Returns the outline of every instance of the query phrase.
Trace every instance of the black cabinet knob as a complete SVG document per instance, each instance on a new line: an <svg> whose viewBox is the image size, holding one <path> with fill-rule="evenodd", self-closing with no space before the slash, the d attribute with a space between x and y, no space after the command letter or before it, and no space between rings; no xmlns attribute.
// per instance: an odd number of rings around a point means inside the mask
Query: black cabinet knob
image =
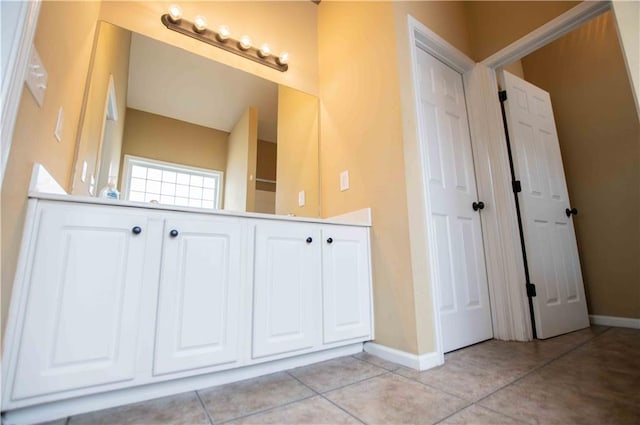
<svg viewBox="0 0 640 425"><path fill-rule="evenodd" d="M312 243L313 239L310 237L309 236L306 240L307 243Z"/></svg>
<svg viewBox="0 0 640 425"><path fill-rule="evenodd" d="M485 205L484 202L480 201L478 202L473 202L472 205L473 210L476 211L484 209Z"/></svg>
<svg viewBox="0 0 640 425"><path fill-rule="evenodd" d="M332 244L333 242L333 240L330 236L327 240L328 245L329 244Z"/></svg>
<svg viewBox="0 0 640 425"><path fill-rule="evenodd" d="M141 227L139 226L134 226L131 231L132 231L133 234L137 234L136 235L141 233L142 231Z"/></svg>
<svg viewBox="0 0 640 425"><path fill-rule="evenodd" d="M575 208L570 208L572 209L567 208L566 207L565 212L567 216L567 217L571 217L571 215L576 215L578 214L578 210Z"/></svg>
<svg viewBox="0 0 640 425"><path fill-rule="evenodd" d="M176 229L172 229L169 233L171 237L175 237L174 238L178 236L179 234L179 233Z"/></svg>

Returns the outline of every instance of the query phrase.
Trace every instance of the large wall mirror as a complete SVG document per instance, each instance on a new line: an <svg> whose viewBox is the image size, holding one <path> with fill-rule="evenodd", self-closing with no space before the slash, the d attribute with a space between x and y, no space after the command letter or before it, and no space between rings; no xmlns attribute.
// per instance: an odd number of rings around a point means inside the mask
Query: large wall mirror
<svg viewBox="0 0 640 425"><path fill-rule="evenodd" d="M98 27L88 80L76 154L72 194L96 195L111 181L118 186L122 199L237 211L288 214L311 217L319 217L318 116L318 98L275 83L102 21Z"/></svg>

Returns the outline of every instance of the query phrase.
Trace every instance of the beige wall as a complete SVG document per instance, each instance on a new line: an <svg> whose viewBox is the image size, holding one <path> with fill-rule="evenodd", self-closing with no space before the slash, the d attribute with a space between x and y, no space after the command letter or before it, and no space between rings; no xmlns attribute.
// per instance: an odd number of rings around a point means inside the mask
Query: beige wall
<svg viewBox="0 0 640 425"><path fill-rule="evenodd" d="M85 84L96 28L95 22L99 12L100 2L42 2L34 43L48 72L48 84L42 108L38 106L26 87L23 91L16 122L13 141L2 186L2 254L2 281L1 285L2 329L4 331L24 222L29 182L34 161L42 163L59 183L68 190L70 181L77 137L77 131ZM64 129L61 142L56 141L54 133L59 107L64 108ZM73 15L73 24L60 24L67 21Z"/></svg>
<svg viewBox="0 0 640 425"><path fill-rule="evenodd" d="M466 55L471 56L472 52L472 42L467 28L468 24L468 13L466 2L460 1L397 1L393 3L397 38L398 44L404 46L409 44L409 36L407 24L407 13L412 16Z"/></svg>
<svg viewBox="0 0 640 425"><path fill-rule="evenodd" d="M71 193L81 195L89 195L90 176L94 175L97 181L96 194L106 184L110 168L113 176L117 177L118 173L126 111L130 43L131 39L131 32L109 25L101 25L98 29L98 36L92 60L84 109L84 114L81 114L81 127L76 154L75 170L71 185ZM118 117L117 121L105 122L105 108L108 94L110 74L113 76L117 106ZM85 182L81 182L83 162L87 162L87 177ZM105 152L105 157L98 163L101 152L101 142ZM98 178L98 167L101 167L100 173L104 178ZM106 126L108 129L103 140L103 132Z"/></svg>
<svg viewBox="0 0 640 425"><path fill-rule="evenodd" d="M466 1L468 28L470 33L471 57L477 61L481 61L525 35L580 3L580 1Z"/></svg>
<svg viewBox="0 0 640 425"><path fill-rule="evenodd" d="M277 174L276 168L277 166L277 144L268 142L258 139L257 152L256 177L262 179L271 180L275 181ZM256 181L256 189L273 192L276 190L276 185L272 183L260 182Z"/></svg>
<svg viewBox="0 0 640 425"><path fill-rule="evenodd" d="M508 72L517 76L523 79L525 79L524 71L521 59L516 61L510 64L506 65L503 69Z"/></svg>
<svg viewBox="0 0 640 425"><path fill-rule="evenodd" d="M317 58L316 5L309 1L241 1L179 2L185 17L192 20L196 15L204 15L213 29L225 23L236 38L245 33L249 35L255 44L269 43L274 52L288 51L290 59L289 71L283 73L249 60L169 30L161 23L160 16L166 12L171 2L157 1L106 1L102 3L100 18L111 23L215 60L264 78L317 95L317 83L318 75Z"/></svg>
<svg viewBox="0 0 640 425"><path fill-rule="evenodd" d="M387 346L414 353L431 351L435 345L433 318L426 267L427 257L411 258L411 244L425 244L420 239L410 240L406 182L416 185L418 175L408 176L413 180L408 182L405 177L405 144L416 145L415 138L406 142L404 138L415 134L411 101L411 86L406 13L410 13L463 51L470 51L464 12L461 4L446 2L321 2L318 19L321 113L321 163L323 216L330 216L366 207L373 209L372 256L376 332L376 341ZM345 192L339 192L339 172L349 170L351 188ZM375 34L386 35L376 38L375 48L366 48ZM420 207L421 201L412 198L409 205Z"/></svg>
<svg viewBox="0 0 640 425"><path fill-rule="evenodd" d="M257 131L258 117L256 108L248 108L235 125L228 137L226 169L225 178L224 209L234 211L255 211L255 185L257 150Z"/></svg>
<svg viewBox="0 0 640 425"><path fill-rule="evenodd" d="M130 108L127 108L122 148L122 158L120 162L120 173L121 177L124 160L124 155L131 155L190 166L221 171L225 171L227 155L227 141L228 133L221 131L162 116Z"/></svg>
<svg viewBox="0 0 640 425"><path fill-rule="evenodd" d="M318 99L314 96L280 85L278 91L278 133L277 154L276 214L293 214L306 217L317 217L321 215L319 200L320 186L318 164L318 152L319 122ZM298 192L305 190L305 204L302 208L298 206Z"/></svg>
<svg viewBox="0 0 640 425"><path fill-rule="evenodd" d="M590 314L640 318L640 207L640 126L612 14L608 12L522 60L527 80L549 92L552 99L571 203L580 211L574 220Z"/></svg>

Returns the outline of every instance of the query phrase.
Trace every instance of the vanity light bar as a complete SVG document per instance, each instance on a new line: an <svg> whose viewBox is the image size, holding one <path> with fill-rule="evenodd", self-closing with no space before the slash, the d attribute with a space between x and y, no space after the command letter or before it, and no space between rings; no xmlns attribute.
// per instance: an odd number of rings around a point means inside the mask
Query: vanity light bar
<svg viewBox="0 0 640 425"><path fill-rule="evenodd" d="M171 9L168 14L161 15L161 22L169 29L209 44L283 72L288 71L288 54L284 51L278 58L272 55L269 48L265 43L260 49L253 46L249 37L243 36L241 40L236 40L230 37L227 27L221 27L220 32L216 33L206 27L206 19L201 16L196 17L196 22L191 22L181 17L181 10L179 13Z"/></svg>

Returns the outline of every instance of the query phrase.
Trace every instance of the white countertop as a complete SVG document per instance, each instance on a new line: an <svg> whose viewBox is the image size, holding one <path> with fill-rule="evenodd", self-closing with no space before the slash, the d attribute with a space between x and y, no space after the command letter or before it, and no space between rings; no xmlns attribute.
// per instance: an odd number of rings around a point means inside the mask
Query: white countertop
<svg viewBox="0 0 640 425"><path fill-rule="evenodd" d="M334 217L324 218L315 218L281 215L246 212L239 212L223 210L214 210L202 208L176 206L142 202L137 202L125 200L117 200L105 198L71 195L56 193L47 193L35 191L31 191L28 197L34 199L91 204L124 207L141 208L153 210L172 211L193 213L246 218L275 220L295 222L302 222L326 224L345 224L357 226L371 227L371 212L369 208L364 209Z"/></svg>

